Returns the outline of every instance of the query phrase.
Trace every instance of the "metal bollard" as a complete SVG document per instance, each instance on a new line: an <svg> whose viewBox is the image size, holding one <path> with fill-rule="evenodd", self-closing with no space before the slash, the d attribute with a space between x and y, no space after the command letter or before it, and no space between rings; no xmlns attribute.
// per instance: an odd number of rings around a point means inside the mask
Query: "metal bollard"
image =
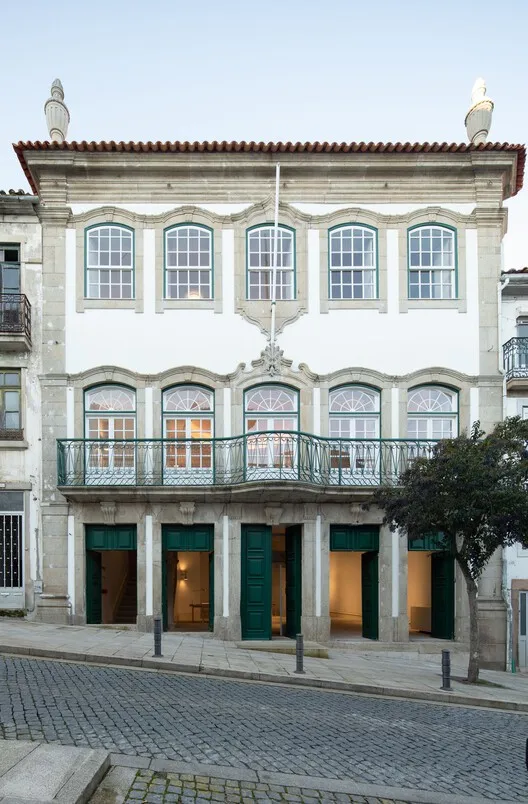
<svg viewBox="0 0 528 804"><path fill-rule="evenodd" d="M526 743L525 758L525 762L527 770L528 770L528 740L527 738Z"/></svg>
<svg viewBox="0 0 528 804"><path fill-rule="evenodd" d="M305 672L303 668L304 654L304 640L302 634L297 634L296 639L296 668L295 673L304 674Z"/></svg>
<svg viewBox="0 0 528 804"><path fill-rule="evenodd" d="M451 675L450 650L442 650L442 685L441 689L447 691L451 691Z"/></svg>
<svg viewBox="0 0 528 804"><path fill-rule="evenodd" d="M161 649L162 627L162 621L161 617L157 616L154 619L154 656L160 657L162 656Z"/></svg>

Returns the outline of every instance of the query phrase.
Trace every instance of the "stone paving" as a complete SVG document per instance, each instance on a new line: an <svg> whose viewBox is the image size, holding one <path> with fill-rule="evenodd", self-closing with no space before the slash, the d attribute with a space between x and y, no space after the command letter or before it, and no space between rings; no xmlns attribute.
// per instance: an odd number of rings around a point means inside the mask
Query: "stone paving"
<svg viewBox="0 0 528 804"><path fill-rule="evenodd" d="M198 802L256 802L294 802L306 804L317 804L321 802L345 802L355 804L406 804L402 801L367 797L297 787L242 781L235 781L206 776L197 776L185 774L158 773L140 769L124 800L129 804L172 804L176 802L198 804Z"/></svg>
<svg viewBox="0 0 528 804"><path fill-rule="evenodd" d="M441 664L440 651L446 643L426 639L400 646L390 645L383 646L368 640L356 642L347 649L329 649L329 659L306 658L303 680L327 685L356 684L404 695L409 691L414 695L442 697L448 694L438 692L441 685ZM126 662L153 662L153 635L130 630L120 630L87 626L64 626L0 618L0 652L41 650L54 651L60 654L55 658L92 659ZM156 665L201 672L246 674L295 683L300 679L295 674L295 656L242 648L235 643L215 639L209 634L188 634L171 633L163 635L163 658L154 660ZM528 711L528 675L493 671L482 671L481 678L498 686L468 686L454 681L452 699L469 697L491 703L509 702ZM467 670L467 653L461 652L459 645L448 645L457 651L452 653L453 676L463 676Z"/></svg>
<svg viewBox="0 0 528 804"><path fill-rule="evenodd" d="M31 659L0 657L0 736L9 739L28 739L105 749L122 754L261 771L295 774L330 779L348 779L354 782L480 796L493 800L528 801L526 769L524 763L525 742L528 735L528 717L522 714L295 688L286 686Z"/></svg>

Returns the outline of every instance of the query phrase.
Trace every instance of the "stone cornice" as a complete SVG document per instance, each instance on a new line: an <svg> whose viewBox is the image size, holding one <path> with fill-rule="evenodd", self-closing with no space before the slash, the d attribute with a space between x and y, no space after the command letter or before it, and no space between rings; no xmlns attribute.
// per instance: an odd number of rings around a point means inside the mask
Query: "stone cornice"
<svg viewBox="0 0 528 804"><path fill-rule="evenodd" d="M474 202L486 199L497 205L514 193L518 155L516 151L499 150L495 151L407 153L280 153L212 153L190 152L182 153L27 150L24 155L28 168L36 182L42 201L61 200L69 203L101 201L126 202L169 202L175 198L195 202L206 193L209 203L250 202L274 193L274 164L280 157L283 201L323 203Z"/></svg>

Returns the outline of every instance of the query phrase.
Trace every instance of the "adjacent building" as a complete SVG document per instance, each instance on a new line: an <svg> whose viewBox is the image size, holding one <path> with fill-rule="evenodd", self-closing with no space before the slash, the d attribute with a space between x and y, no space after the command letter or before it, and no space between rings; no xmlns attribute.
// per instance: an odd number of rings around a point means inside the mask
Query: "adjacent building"
<svg viewBox="0 0 528 804"><path fill-rule="evenodd" d="M504 398L504 416L518 416L528 419L528 269L524 268L503 273L501 279L500 291L502 297L501 316L501 340L503 344ZM508 668L514 667L524 669L528 668L528 649L527 630L528 608L528 536L525 544L516 544L505 549L503 586L508 616L508 653L507 662Z"/></svg>
<svg viewBox="0 0 528 804"><path fill-rule="evenodd" d="M34 582L40 578L40 570L39 501L41 492L40 451L41 416L39 375L40 371L41 317L41 272L42 258L40 221L36 213L38 198L21 191L0 192L0 608L12 612L35 611Z"/></svg>
<svg viewBox="0 0 528 804"><path fill-rule="evenodd" d="M66 142L62 89L54 85L57 115L52 142L21 142L14 148L38 202L38 216L42 230L42 311L40 388L42 419L41 550L43 588L36 601L36 617L50 622L128 624L148 631L159 614L166 629L212 630L216 636L234 640L296 635L323 642L363 638L402 642L427 636L468 641L467 601L463 577L431 535L409 547L406 536L383 528L381 511L363 509L376 485L393 481L412 457L429 452L436 439L455 435L478 419L487 430L503 416L503 380L498 285L507 215L503 203L523 186L524 147L484 142L480 132L470 144L182 142L164 143ZM481 581L479 603L486 664L504 667L507 637L502 556L497 552ZM490 106L482 91L471 110Z"/></svg>

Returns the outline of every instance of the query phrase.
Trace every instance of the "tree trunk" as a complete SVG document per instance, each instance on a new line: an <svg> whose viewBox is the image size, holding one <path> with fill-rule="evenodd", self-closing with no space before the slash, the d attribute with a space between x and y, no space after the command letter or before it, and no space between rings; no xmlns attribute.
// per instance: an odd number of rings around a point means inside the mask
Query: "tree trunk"
<svg viewBox="0 0 528 804"><path fill-rule="evenodd" d="M465 579L467 589L469 605L469 620L470 634L469 655L468 674L467 679L469 683L477 683L479 678L480 660L480 640L478 616L478 606L477 597L478 585L471 575L467 565L460 561L458 561Z"/></svg>

